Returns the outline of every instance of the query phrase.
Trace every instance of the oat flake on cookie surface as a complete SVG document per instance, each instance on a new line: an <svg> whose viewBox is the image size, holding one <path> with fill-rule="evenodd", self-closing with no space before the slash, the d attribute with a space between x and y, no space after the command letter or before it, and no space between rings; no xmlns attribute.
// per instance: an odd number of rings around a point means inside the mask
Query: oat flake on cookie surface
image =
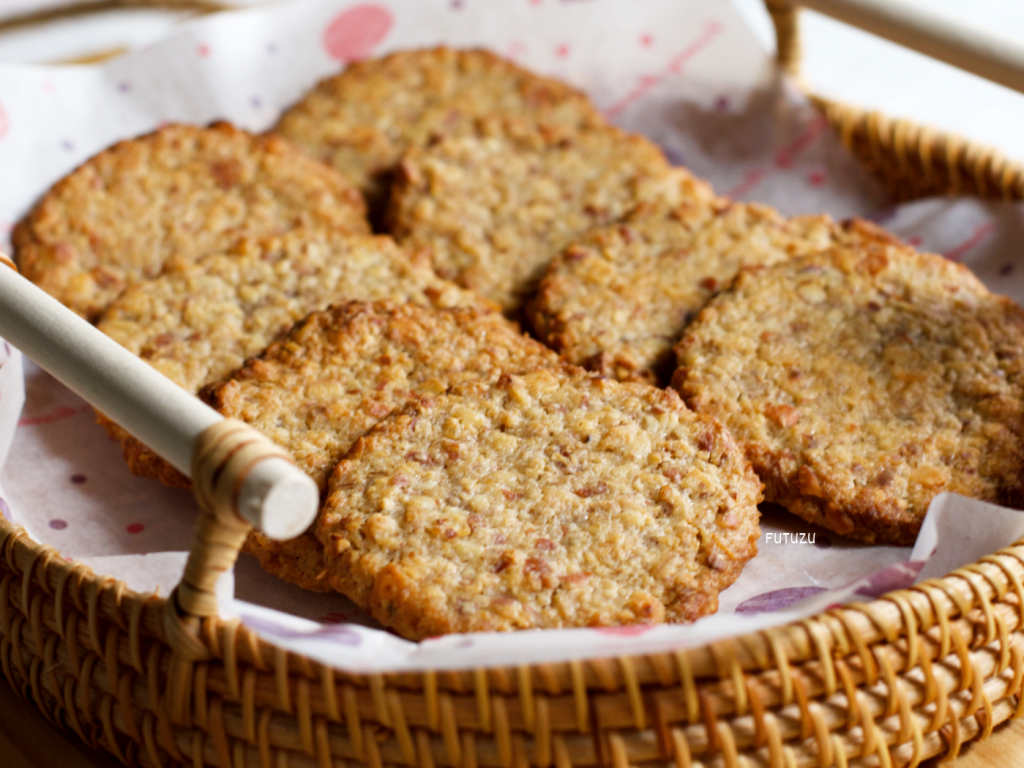
<svg viewBox="0 0 1024 768"><path fill-rule="evenodd" d="M298 465L325 490L329 472L359 436L406 401L443 394L453 385L469 382L495 382L504 372L525 373L548 367L558 369L566 367L553 352L523 334L499 313L470 308L443 309L410 304L351 302L311 314L286 335L225 380L206 389L201 396L222 415L246 422L288 450ZM266 570L309 589L327 589L320 542L310 533L288 542L276 542L254 532L246 543L246 551L257 556Z"/></svg>
<svg viewBox="0 0 1024 768"><path fill-rule="evenodd" d="M625 384L570 371L540 371L522 376L503 376L496 385L467 384L443 395L406 404L359 439L331 476L330 493L315 529L325 548L330 582L384 624L413 639L454 632L684 622L717 610L718 592L733 582L756 551L761 484L729 434L715 421L689 411L674 392L637 384Z"/></svg>
<svg viewBox="0 0 1024 768"><path fill-rule="evenodd" d="M131 284L156 276L169 258L191 261L207 254L226 251L244 237L273 236L301 226L325 227L356 233L369 233L365 205L357 190L333 170L306 157L299 149L281 138L253 136L224 122L206 128L171 124L147 135L120 142L96 155L53 186L15 229L12 238L19 267L25 276L86 319L93 321Z"/></svg>
<svg viewBox="0 0 1024 768"><path fill-rule="evenodd" d="M991 294L968 269L938 256L918 253L900 244L877 242L865 247L841 247L769 267L744 270L732 288L717 297L699 314L676 349L680 367L673 382L693 409L719 418L736 436L765 485L765 500L777 502L806 520L848 536L872 542L913 543L931 499L945 490L1018 508L1024 504L1024 312L1009 299Z"/></svg>
<svg viewBox="0 0 1024 768"><path fill-rule="evenodd" d="M361 189L376 210L386 201L391 176L405 151L424 145L436 137L473 134L475 118L511 116L537 124L575 128L604 124L604 119L584 94L557 80L536 75L485 50L457 50L441 48L406 51L351 64L341 73L325 79L283 115L275 130L297 144L311 156L332 166Z"/></svg>
<svg viewBox="0 0 1024 768"><path fill-rule="evenodd" d="M191 393L228 375L251 356L258 353L312 311L357 298L408 301L441 306L485 306L483 299L437 277L422 254L408 254L385 236L349 235L339 231L298 229L278 237L242 241L230 253L212 254L195 262L173 259L159 277L131 286L104 314L98 328ZM108 429L121 443L130 468L137 474L160 479L168 485L187 485L188 480L123 430L107 422Z"/></svg>

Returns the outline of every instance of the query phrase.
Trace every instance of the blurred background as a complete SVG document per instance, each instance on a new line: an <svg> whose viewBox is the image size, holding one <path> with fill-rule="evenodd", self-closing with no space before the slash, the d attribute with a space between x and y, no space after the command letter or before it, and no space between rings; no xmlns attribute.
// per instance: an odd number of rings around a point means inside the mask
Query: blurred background
<svg viewBox="0 0 1024 768"><path fill-rule="evenodd" d="M998 148L1015 159L1024 160L1024 97L807 11L803 13L806 82L814 92L852 104L875 108L892 117L910 117L919 122L947 130ZM155 43L199 14L283 0L0 0L0 63L85 64ZM927 0L930 11L1016 39L1024 47L1024 3L1017 0ZM730 0L745 16L768 50L774 49L774 36L762 0ZM492 2L496 0L466 0L470 2ZM564 2L568 0L539 0L543 2ZM504 2L523 2L527 0L500 0Z"/></svg>

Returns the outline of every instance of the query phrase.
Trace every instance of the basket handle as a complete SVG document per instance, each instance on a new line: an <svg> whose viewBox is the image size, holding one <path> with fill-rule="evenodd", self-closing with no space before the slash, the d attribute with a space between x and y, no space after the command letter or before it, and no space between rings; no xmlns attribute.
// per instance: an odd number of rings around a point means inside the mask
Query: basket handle
<svg viewBox="0 0 1024 768"><path fill-rule="evenodd" d="M779 63L788 74L799 78L801 52L797 16L799 7L805 7L1024 94L1024 47L1017 42L965 21L952 18L911 0L765 0L776 30Z"/></svg>
<svg viewBox="0 0 1024 768"><path fill-rule="evenodd" d="M13 269L0 269L0 335L91 404L103 412L193 480L193 489L201 510L182 581L167 602L166 627L169 644L179 657L192 661L209 657L209 652L198 636L199 619L218 614L214 587L221 574L233 566L246 535L253 526L275 540L293 538L309 528L319 507L319 492L315 481L296 467L287 452L250 427L238 421L227 420L20 275L12 261L0 253L0 262Z"/></svg>

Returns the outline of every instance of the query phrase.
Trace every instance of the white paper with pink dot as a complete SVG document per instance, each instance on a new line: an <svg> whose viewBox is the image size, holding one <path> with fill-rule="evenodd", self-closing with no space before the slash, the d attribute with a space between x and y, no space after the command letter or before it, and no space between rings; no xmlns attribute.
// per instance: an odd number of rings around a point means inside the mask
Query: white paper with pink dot
<svg viewBox="0 0 1024 768"><path fill-rule="evenodd" d="M778 78L768 56L731 6L723 0L423 0L305 0L189 22L173 39L101 65L86 67L0 66L0 242L43 190L91 155L112 143L176 120L200 124L225 118L251 130L264 130L315 82L353 60L401 48L437 45L483 46L585 89L614 122L653 137L673 160L708 178L726 195L769 203L789 214L809 212L871 216L917 244L971 264L994 289L1024 300L1024 266L1016 252L1024 222L1024 207L942 199L889 210L882 192L845 152L808 102ZM366 670L502 664L649 651L696 643L813 613L837 602L871 596L912 582L915 577L987 554L994 540L1024 534L1024 516L970 501L971 519L991 521L973 544L956 532L966 501L946 498L915 549L852 544L779 513L766 514L759 554L723 598L720 614L689 627L631 628L449 637L416 645L364 625L373 624L345 598L307 593L279 582L244 556L222 606L280 645L347 668ZM129 475L116 443L108 439L86 404L30 363L25 363L25 405L19 419L17 356L0 359L0 454L7 424L14 442L0 478L0 513L25 525L32 536L143 591L169 592L181 574L196 509L190 496Z"/></svg>

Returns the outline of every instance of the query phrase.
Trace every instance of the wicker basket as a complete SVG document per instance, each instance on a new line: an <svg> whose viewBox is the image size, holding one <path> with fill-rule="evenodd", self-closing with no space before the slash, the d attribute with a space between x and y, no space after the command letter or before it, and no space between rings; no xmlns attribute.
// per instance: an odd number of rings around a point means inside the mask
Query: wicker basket
<svg viewBox="0 0 1024 768"><path fill-rule="evenodd" d="M348 764L486 767L661 764L719 766L914 765L934 755L956 756L964 742L987 737L998 723L1024 714L1024 541L951 574L864 604L852 604L792 625L674 653L468 671L362 675L342 673L264 642L240 623L217 618L211 583L233 561L245 530L212 483L232 474L206 471L223 457L238 456L229 427L212 433L193 474L203 513L184 581L169 599L137 594L29 539L23 530L0 518L0 668L4 677L54 723L133 766L328 767ZM831 123L849 147L887 181L898 199L950 191L1018 199L1024 196L1024 169L960 139L819 99ZM772 6L782 66L796 75L798 56L796 11Z"/></svg>

